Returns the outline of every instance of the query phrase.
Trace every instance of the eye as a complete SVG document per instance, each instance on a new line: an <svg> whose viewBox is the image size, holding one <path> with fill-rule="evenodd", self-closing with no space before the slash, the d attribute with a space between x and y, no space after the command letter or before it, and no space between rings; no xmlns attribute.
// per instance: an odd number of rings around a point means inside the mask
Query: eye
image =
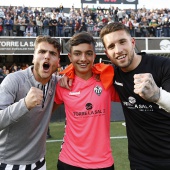
<svg viewBox="0 0 170 170"><path fill-rule="evenodd" d="M55 52L50 52L51 55L56 56L57 56L57 53Z"/></svg>
<svg viewBox="0 0 170 170"><path fill-rule="evenodd" d="M46 51L45 50L41 50L38 52L44 54Z"/></svg>
<svg viewBox="0 0 170 170"><path fill-rule="evenodd" d="M112 44L108 46L108 49L114 49L115 45L113 44Z"/></svg>
<svg viewBox="0 0 170 170"><path fill-rule="evenodd" d="M87 54L88 56L92 56L94 54L92 52L88 52Z"/></svg>
<svg viewBox="0 0 170 170"><path fill-rule="evenodd" d="M123 44L127 41L123 40L119 42L121 43L119 44Z"/></svg>
<svg viewBox="0 0 170 170"><path fill-rule="evenodd" d="M80 53L74 53L75 56L80 56Z"/></svg>

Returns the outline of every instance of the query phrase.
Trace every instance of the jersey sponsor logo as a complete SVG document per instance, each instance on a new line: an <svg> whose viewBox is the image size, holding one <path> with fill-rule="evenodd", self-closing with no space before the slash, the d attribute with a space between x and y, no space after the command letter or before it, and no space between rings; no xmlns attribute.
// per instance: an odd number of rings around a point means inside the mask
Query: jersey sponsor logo
<svg viewBox="0 0 170 170"><path fill-rule="evenodd" d="M91 103L87 103L86 105L86 109L89 110L90 110L94 107L93 106Z"/></svg>
<svg viewBox="0 0 170 170"><path fill-rule="evenodd" d="M93 104L91 103L86 103L85 108L87 109L84 111L77 111L73 112L74 117L79 118L86 118L90 117L99 116L105 115L106 112L105 109L95 109L94 111L93 106Z"/></svg>
<svg viewBox="0 0 170 170"><path fill-rule="evenodd" d="M117 86L122 86L123 88L123 83L118 82L115 80L114 84L119 85Z"/></svg>
<svg viewBox="0 0 170 170"><path fill-rule="evenodd" d="M102 87L98 86L97 85L94 89L94 91L99 97L101 95L102 91Z"/></svg>
<svg viewBox="0 0 170 170"><path fill-rule="evenodd" d="M134 97L130 96L129 98L128 96L128 101L123 101L122 104L129 109L134 110L134 109L140 111L153 111L153 109L152 105L141 104L137 104L136 101L136 99Z"/></svg>

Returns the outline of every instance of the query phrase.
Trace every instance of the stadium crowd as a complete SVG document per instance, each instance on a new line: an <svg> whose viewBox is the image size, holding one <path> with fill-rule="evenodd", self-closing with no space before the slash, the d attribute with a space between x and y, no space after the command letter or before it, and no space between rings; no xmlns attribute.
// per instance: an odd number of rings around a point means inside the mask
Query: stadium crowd
<svg viewBox="0 0 170 170"><path fill-rule="evenodd" d="M91 9L86 6L85 8L81 8L77 9L73 6L69 9L64 8L62 4L58 7L54 8L42 8L34 7L16 6L0 7L0 36L27 36L48 35L58 37L70 37L76 33L82 31L86 31L90 32L94 36L99 36L100 31L102 27L111 22L121 22L128 26L133 37L170 37L170 9L151 9L149 10L145 8L134 10L136 9L120 9L111 5L109 9L102 9L100 6L96 9Z"/></svg>
<svg viewBox="0 0 170 170"><path fill-rule="evenodd" d="M87 7L78 9L73 6L70 9L64 8L61 3L60 7L52 8L45 8L18 6L7 6L9 7L0 6L0 36L19 36L34 37L40 35L49 35L55 37L70 37L79 32L84 31L90 32L93 36L98 37L101 29L107 24L113 22L121 22L125 24L129 29L132 37L170 37L170 9L155 9L149 10L145 8L139 9L138 10L132 9L120 9L111 5L109 9L102 9L100 6L96 9L92 9ZM0 68L3 72L4 75L8 74L15 71L26 68L27 64L22 63L17 66L15 63L11 66L4 66Z"/></svg>

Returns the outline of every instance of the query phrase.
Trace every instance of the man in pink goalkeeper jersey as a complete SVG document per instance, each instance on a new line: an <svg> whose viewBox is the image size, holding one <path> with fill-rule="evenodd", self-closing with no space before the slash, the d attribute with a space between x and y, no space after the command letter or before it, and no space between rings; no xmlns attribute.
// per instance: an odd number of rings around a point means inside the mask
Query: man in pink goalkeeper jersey
<svg viewBox="0 0 170 170"><path fill-rule="evenodd" d="M65 132L60 154L59 153L58 166L57 164L58 170L76 170L93 169L114 170L114 160L112 156L112 152L110 142L110 121L111 105L111 101L119 102L119 98L112 84L114 73L113 67L109 65L105 65L103 64L101 68L99 64L93 66L96 55L95 52L95 42L92 36L86 32L82 32L73 36L69 41L69 52L68 56L72 64L67 68L64 72L67 76L74 79L74 81L71 90L62 87L58 84L56 88L56 94L55 98L54 109L58 107L60 104L64 103L65 106L66 120ZM101 81L96 81L96 74L100 74ZM106 78L108 81L107 83Z"/></svg>

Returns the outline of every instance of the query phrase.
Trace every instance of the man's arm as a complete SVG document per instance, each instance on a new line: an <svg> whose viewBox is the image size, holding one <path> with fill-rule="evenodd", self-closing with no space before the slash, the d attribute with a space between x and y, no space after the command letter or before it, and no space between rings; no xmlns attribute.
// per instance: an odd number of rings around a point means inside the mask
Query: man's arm
<svg viewBox="0 0 170 170"><path fill-rule="evenodd" d="M0 94L1 98L0 103L0 130L4 129L8 126L13 123L16 123L18 120L20 118L27 113L33 108L42 103L43 94L42 90L39 89L32 86L28 93L25 90L25 93L27 93L26 97L19 99L19 101L15 101L16 99L16 95L18 95L19 89L18 79L16 77L8 75L3 81L0 86Z"/></svg>
<svg viewBox="0 0 170 170"><path fill-rule="evenodd" d="M73 84L73 79L69 79L68 77L64 75L64 76L60 78L59 82L58 82L60 86L69 90L71 90L72 82Z"/></svg>
<svg viewBox="0 0 170 170"><path fill-rule="evenodd" d="M145 73L143 74L135 74L134 77L134 92L140 96L144 99L150 102L153 102L159 105L160 107L161 108L170 113L170 93L158 87L155 82L151 74L149 73Z"/></svg>
<svg viewBox="0 0 170 170"><path fill-rule="evenodd" d="M52 113L62 104L56 104L54 101L52 112Z"/></svg>

